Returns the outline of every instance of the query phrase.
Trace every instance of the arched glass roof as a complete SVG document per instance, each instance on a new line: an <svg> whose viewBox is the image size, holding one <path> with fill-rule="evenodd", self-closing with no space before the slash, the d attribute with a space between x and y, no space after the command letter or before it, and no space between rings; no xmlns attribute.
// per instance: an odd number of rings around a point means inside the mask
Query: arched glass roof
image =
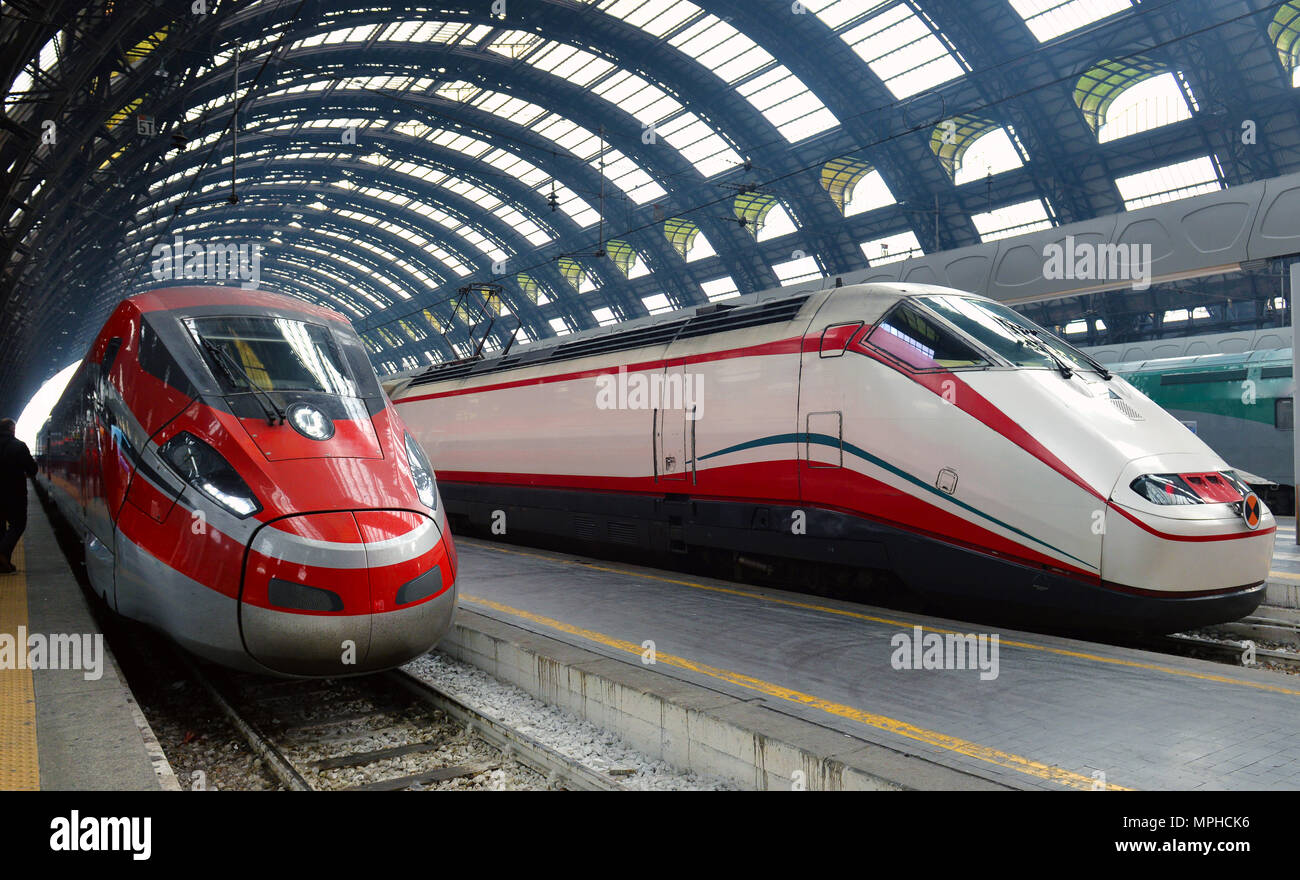
<svg viewBox="0 0 1300 880"><path fill-rule="evenodd" d="M470 354L493 316L487 350L803 280L1046 228L1296 170L1298 3L1252 0L1236 5L1115 0L567 0L459 0L421 7L370 0L206 0L200 15L190 0L52 2L44 19L0 16L7 88L0 157L6 176L0 388L17 397L81 353L105 314L119 298L158 284L149 271L156 246L176 240L260 244L263 285L340 309L353 320L381 370L404 369ZM1240 138L1246 120L1259 133L1249 145Z"/></svg>

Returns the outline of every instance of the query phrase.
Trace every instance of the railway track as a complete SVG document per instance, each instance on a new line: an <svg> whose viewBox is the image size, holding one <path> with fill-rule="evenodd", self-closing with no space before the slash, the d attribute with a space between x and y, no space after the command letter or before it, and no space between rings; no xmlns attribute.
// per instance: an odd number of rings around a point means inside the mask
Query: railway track
<svg viewBox="0 0 1300 880"><path fill-rule="evenodd" d="M1242 620L1166 637L1165 644L1178 653L1189 653L1238 665L1245 665L1247 658L1253 654L1255 665L1275 667L1284 671L1300 673L1300 614L1283 609L1267 609L1264 613L1247 617Z"/></svg>
<svg viewBox="0 0 1300 880"><path fill-rule="evenodd" d="M517 763L536 779L528 786L590 790L622 790L624 786L452 698L400 669L361 678L325 680L273 680L201 667L187 656L178 655L187 670L286 790L422 790L453 779L481 776Z"/></svg>

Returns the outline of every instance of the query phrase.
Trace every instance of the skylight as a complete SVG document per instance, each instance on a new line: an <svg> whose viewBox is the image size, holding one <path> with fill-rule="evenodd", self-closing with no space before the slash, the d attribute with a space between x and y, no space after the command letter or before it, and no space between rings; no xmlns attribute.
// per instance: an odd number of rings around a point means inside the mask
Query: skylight
<svg viewBox="0 0 1300 880"><path fill-rule="evenodd" d="M840 122L803 83L764 49L730 24L684 0L599 0L594 5L608 15L640 28L656 38L663 39L732 86L779 131L786 140L793 143L837 126Z"/></svg>
<svg viewBox="0 0 1300 880"><path fill-rule="evenodd" d="M807 256L779 263L773 265L772 269L783 284L789 284L809 279L822 277L823 273L815 258L811 256Z"/></svg>
<svg viewBox="0 0 1300 880"><path fill-rule="evenodd" d="M966 73L962 63L948 48L932 28L904 2L888 4L865 21L842 32L841 37L862 58L896 98L902 99L950 81Z"/></svg>
<svg viewBox="0 0 1300 880"><path fill-rule="evenodd" d="M922 255L922 248L914 232L908 231L867 241L861 243L860 248L871 266L876 266Z"/></svg>
<svg viewBox="0 0 1300 880"><path fill-rule="evenodd" d="M860 179L853 187L844 208L844 216L851 216L882 207L895 204L896 200L878 171L873 170Z"/></svg>
<svg viewBox="0 0 1300 880"><path fill-rule="evenodd" d="M996 240L1039 230L1051 228L1052 224L1046 208L1042 200L1035 199L972 215L971 220L984 242Z"/></svg>
<svg viewBox="0 0 1300 880"><path fill-rule="evenodd" d="M718 278L703 282L700 286L710 301L718 301L733 298L739 296L738 288L732 277L727 274Z"/></svg>
<svg viewBox="0 0 1300 880"><path fill-rule="evenodd" d="M1043 42L1131 8L1131 0L1009 0L1011 6L1023 19L1037 40Z"/></svg>
<svg viewBox="0 0 1300 880"><path fill-rule="evenodd" d="M1125 202L1126 211L1156 204L1163 203L1218 190L1222 188L1213 157L1205 156L1115 179L1115 184Z"/></svg>
<svg viewBox="0 0 1300 880"><path fill-rule="evenodd" d="M782 203L778 200L766 213L762 227L757 236L757 241L765 241L777 238L796 231L797 227Z"/></svg>
<svg viewBox="0 0 1300 880"><path fill-rule="evenodd" d="M1104 143L1191 118L1193 113L1174 73L1165 73L1141 81L1118 94L1108 106L1103 123L1098 131L1098 141Z"/></svg>
<svg viewBox="0 0 1300 880"><path fill-rule="evenodd" d="M962 154L960 164L954 175L954 183L958 185L1022 167L1023 161L1006 128L996 128L974 140Z"/></svg>
<svg viewBox="0 0 1300 880"><path fill-rule="evenodd" d="M642 303L651 315L671 311L673 307L666 294L658 293L642 298Z"/></svg>

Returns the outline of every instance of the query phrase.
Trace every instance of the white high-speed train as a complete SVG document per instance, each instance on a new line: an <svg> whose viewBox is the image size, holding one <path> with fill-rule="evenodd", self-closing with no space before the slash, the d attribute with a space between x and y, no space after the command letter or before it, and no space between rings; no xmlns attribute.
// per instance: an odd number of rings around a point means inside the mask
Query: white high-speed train
<svg viewBox="0 0 1300 880"><path fill-rule="evenodd" d="M696 548L892 571L919 593L1019 607L1047 620L1125 629L1167 631L1242 617L1261 601L1274 541L1275 518L1217 454L1127 382L1009 308L988 299L937 286L868 283L800 293L777 291L525 347L499 357L442 365L389 386L401 415L439 468L439 483L449 511L482 526L503 519L510 535L546 535L669 553Z"/></svg>

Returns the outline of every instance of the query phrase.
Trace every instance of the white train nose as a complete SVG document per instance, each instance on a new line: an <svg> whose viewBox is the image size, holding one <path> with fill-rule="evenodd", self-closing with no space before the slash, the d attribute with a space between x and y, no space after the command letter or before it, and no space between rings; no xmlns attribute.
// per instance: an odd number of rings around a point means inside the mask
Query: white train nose
<svg viewBox="0 0 1300 880"><path fill-rule="evenodd" d="M1108 503L1102 547L1102 579L1109 583L1132 589L1164 592L1180 596L1227 594L1257 587L1266 580L1271 562L1277 521L1262 503L1243 510L1242 496L1231 484L1217 479L1222 463L1202 455L1178 454L1146 456L1129 462L1117 480Z"/></svg>

